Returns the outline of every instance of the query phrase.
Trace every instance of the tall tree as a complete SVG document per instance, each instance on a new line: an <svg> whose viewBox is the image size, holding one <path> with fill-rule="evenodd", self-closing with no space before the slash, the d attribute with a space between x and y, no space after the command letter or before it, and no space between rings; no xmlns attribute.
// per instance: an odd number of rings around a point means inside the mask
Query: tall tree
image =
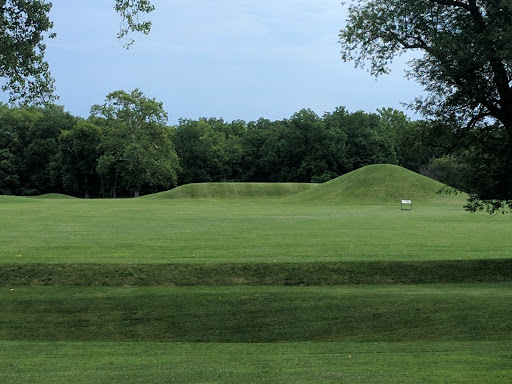
<svg viewBox="0 0 512 384"><path fill-rule="evenodd" d="M98 170L103 177L109 181L115 196L118 185L138 196L142 187L154 187L167 188L176 184L179 167L178 158L171 140L172 130L166 125L167 115L162 104L154 99L148 99L137 89L129 93L122 91L116 91L107 95L106 102L102 105L96 105L91 108L92 121L105 127L105 135L102 145L103 154L100 158L98 164Z"/></svg>
<svg viewBox="0 0 512 384"><path fill-rule="evenodd" d="M416 79L425 89L428 96L415 102L416 109L433 120L453 122L449 128L455 132L467 131L477 131L470 136L479 139L481 135L491 144L494 137L499 136L501 141L495 141L496 146L487 146L497 163L493 164L493 188L482 190L478 184L471 185L473 194L480 198L510 199L508 203L512 207L512 182L509 176L512 169L512 2L508 0L382 0L354 0L349 8L349 14L346 26L340 33L342 57L345 61L354 61L357 67L369 63L371 73L376 76L389 71L389 63L397 56L408 51L415 51L419 56L411 61L410 77ZM505 151L499 144L506 142Z"/></svg>
<svg viewBox="0 0 512 384"><path fill-rule="evenodd" d="M85 198L89 198L91 180L96 174L97 161L99 156L99 149L102 133L101 128L87 121L80 121L71 129L62 131L59 137L59 160L61 167L62 181L65 189L73 191L80 190Z"/></svg>
<svg viewBox="0 0 512 384"><path fill-rule="evenodd" d="M51 2L44 0L0 0L0 77L5 79L6 83L2 86L2 90L9 93L10 102L14 103L19 100L30 103L45 104L55 100L54 89L54 80L50 73L49 66L45 59L46 46L44 42L45 38L53 38L57 35L52 33L53 23L48 17L52 6ZM121 27L117 37L121 39L127 39L126 45L127 47L133 43L132 39L128 37L130 32L150 33L151 22L144 20L144 15L153 11L154 7L149 0L115 0L114 8L120 15L122 19Z"/></svg>

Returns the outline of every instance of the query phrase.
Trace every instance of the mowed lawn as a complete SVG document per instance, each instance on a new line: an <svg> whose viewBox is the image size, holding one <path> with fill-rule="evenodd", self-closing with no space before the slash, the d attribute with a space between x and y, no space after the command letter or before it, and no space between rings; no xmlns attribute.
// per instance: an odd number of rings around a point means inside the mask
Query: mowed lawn
<svg viewBox="0 0 512 384"><path fill-rule="evenodd" d="M414 205L412 211L400 211L400 203L383 205L363 205L308 203L289 203L286 199L234 200L160 200L128 199L106 200L54 199L36 199L0 196L0 214L2 221L0 228L0 263L250 263L259 262L270 263L346 261L406 261L492 259L510 258L512 250L512 218L506 215L492 216L468 213L462 209L463 202L447 204L422 203Z"/></svg>
<svg viewBox="0 0 512 384"><path fill-rule="evenodd" d="M0 382L8 384L21 383L226 383L507 383L512 380L512 283L485 284L324 287L152 287L148 288L30 287L2 290L0 301L3 311L0 320Z"/></svg>
<svg viewBox="0 0 512 384"><path fill-rule="evenodd" d="M391 343L270 343L252 344L198 343L155 343L139 342L135 343L61 342L0 342L0 381L4 384L72 384L199 383L275 383L280 384L315 383L345 383L358 384L421 383L444 384L493 383L502 384L512 382L512 342L508 340L501 342L444 342L422 343L397 342Z"/></svg>
<svg viewBox="0 0 512 384"><path fill-rule="evenodd" d="M86 274L72 281L29 277L0 285L0 383L124 383L512 383L512 288L508 273L492 270L493 266L508 265L512 254L512 217L465 213L462 200L414 203L413 211L400 211L400 202L370 205L324 201L297 202L286 198L260 199L133 199L99 200L25 198L0 196L0 263L4 274L49 264L48 273L54 273L62 263L71 280L88 262L108 272L99 283ZM201 285L201 273L240 265L244 273L284 270L284 274L338 271L330 263L342 263L380 275L379 267L390 268L389 262L409 262L428 264L429 270L444 265L462 273L452 280L458 284L402 284L399 279L393 282L322 286L322 277L314 276L312 286L301 286L301 277L276 278L280 285L256 286L223 285L222 280L209 279L209 285ZM156 267L176 263L188 274L199 273L193 287L159 283L154 286L130 286L138 270L130 264ZM131 274L117 285L103 286L110 270L106 263L119 273ZM480 272L479 261L502 259ZM382 271L383 276L396 276L396 271ZM453 281L435 277L431 281Z"/></svg>

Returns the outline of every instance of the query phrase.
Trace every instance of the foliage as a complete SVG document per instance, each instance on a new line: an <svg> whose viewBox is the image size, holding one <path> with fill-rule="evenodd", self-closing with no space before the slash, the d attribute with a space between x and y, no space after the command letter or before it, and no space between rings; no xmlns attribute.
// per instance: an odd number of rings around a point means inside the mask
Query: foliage
<svg viewBox="0 0 512 384"><path fill-rule="evenodd" d="M2 149L0 149L0 194L14 194L19 188L19 176L16 167L16 163L15 156L11 153L9 149L4 147L4 145L1 145Z"/></svg>
<svg viewBox="0 0 512 384"><path fill-rule="evenodd" d="M80 121L70 130L63 130L59 137L59 145L60 149L59 158L62 168L63 185L66 190L76 191L81 190L85 198L89 198L89 185L92 179L96 174L96 169L99 153L99 146L101 141L102 133L101 128L87 121Z"/></svg>
<svg viewBox="0 0 512 384"><path fill-rule="evenodd" d="M17 102L40 105L52 103L56 100L54 82L50 72L49 66L44 57L46 49L45 38L53 38L57 35L51 32L54 23L48 18L52 3L46 0L2 0L0 4L0 78L6 79L6 83L2 86L2 90L9 92L9 99L12 104ZM120 15L122 19L120 31L118 35L118 39L124 39L132 32L141 32L148 34L151 28L151 22L143 20L143 16L153 11L154 7L149 0L115 0L114 8ZM129 47L134 42L130 37L125 46Z"/></svg>
<svg viewBox="0 0 512 384"><path fill-rule="evenodd" d="M148 99L137 89L128 94L122 90L108 94L104 105L94 105L91 109L92 119L105 128L106 136L101 145L103 153L98 160L98 171L106 183L110 186L115 197L118 186L130 191L137 197L144 186L168 188L176 184L179 167L178 159L171 140L172 131L166 126L167 116L162 104L154 99Z"/></svg>
<svg viewBox="0 0 512 384"><path fill-rule="evenodd" d="M0 181L1 188L3 193L28 195L59 191L60 183L56 174L56 169L54 161L58 151L58 137L61 130L70 129L75 123L75 118L58 106L48 106L44 108L33 107L29 108L4 108L0 110L0 162L3 175Z"/></svg>
<svg viewBox="0 0 512 384"><path fill-rule="evenodd" d="M216 181L226 181L231 178L231 171L228 165L228 138L225 132L224 121L215 119L203 119L197 121L187 120L181 120L176 130L175 140L178 153L181 163L182 171L180 175L180 184Z"/></svg>
<svg viewBox="0 0 512 384"><path fill-rule="evenodd" d="M7 79L7 83L2 86L2 90L9 92L9 97L11 102L21 99L27 102L46 103L54 101L54 81L50 73L48 64L44 59L46 46L43 41L46 36L52 39L56 35L49 32L53 26L48 15L51 8L51 3L44 0L29 1L25 0L3 0L0 4L0 77Z"/></svg>
<svg viewBox="0 0 512 384"><path fill-rule="evenodd" d="M153 193L177 185L202 182L324 182L368 164L379 163L398 163L417 171L433 157L442 156L445 152L436 148L430 137L439 137L429 123L411 121L401 112L391 109L382 110L377 114L370 114L360 111L352 113L341 107L320 117L310 110L304 109L284 120L272 121L262 118L254 122L238 120L227 122L220 118L182 119L176 127L166 127L167 115L160 102L145 97L139 90L129 93L122 91L111 92L103 105L92 106L92 115L87 122L80 122L81 129L90 124L99 126L101 142L97 150L92 143L89 151L81 150L82 164L78 167L79 158L73 156L67 145L75 140L72 136L77 119L64 111L62 107L50 106L43 108L10 108L0 105L0 191L5 194L34 194L61 192L76 196L90 194L94 196L113 196L140 193ZM94 172L82 173L79 169L85 164L96 164ZM70 142L58 141L62 131L68 132ZM77 140L89 140L79 135Z"/></svg>
<svg viewBox="0 0 512 384"><path fill-rule="evenodd" d="M284 122L281 143L282 147L280 152L282 165L280 178L288 181L305 182L321 182L329 180L338 175L336 168L337 165L336 158L338 154L342 154L344 149L343 142L343 134L338 137L331 135L332 131L326 129L324 121L311 110L303 109Z"/></svg>
<svg viewBox="0 0 512 384"><path fill-rule="evenodd" d="M121 29L118 34L118 39L125 39L132 32L141 32L147 35L151 29L151 22L143 20L143 16L152 12L155 8L149 0L115 0L115 5L114 9L121 15L122 19ZM133 44L134 40L130 38L125 45L126 49Z"/></svg>
<svg viewBox="0 0 512 384"><path fill-rule="evenodd" d="M378 109L378 114L380 118L381 130L383 134L392 143L396 156L397 164L418 173L423 165L429 162L429 156L433 156L436 152L434 144L426 137L425 133L431 129L431 126L425 122L419 121L411 121L404 112L389 108Z"/></svg>
<svg viewBox="0 0 512 384"><path fill-rule="evenodd" d="M354 1L350 7L347 25L340 33L342 57L345 61L354 61L357 67L369 62L371 75L387 73L392 59L408 51L417 53L411 63L409 76L416 79L424 88L428 96L417 100L415 107L426 116L438 122L449 122L444 128L453 132L475 131L474 137L478 137L481 131L505 132L504 145L510 149L512 141L512 88L510 82L512 75L512 9L510 1L405 0L407 1L388 0L384 1ZM496 165L493 169L502 168L502 173L492 173L492 189L473 183L468 185L475 197L487 199L489 195L496 199L509 199L512 195L512 188L510 184L511 154L489 145L480 158L473 158L476 166L483 166L485 156L493 156Z"/></svg>
<svg viewBox="0 0 512 384"><path fill-rule="evenodd" d="M432 159L422 170L422 174L428 177L439 181L444 184L460 190L464 190L464 185L461 179L462 166L458 159L452 156L444 156Z"/></svg>

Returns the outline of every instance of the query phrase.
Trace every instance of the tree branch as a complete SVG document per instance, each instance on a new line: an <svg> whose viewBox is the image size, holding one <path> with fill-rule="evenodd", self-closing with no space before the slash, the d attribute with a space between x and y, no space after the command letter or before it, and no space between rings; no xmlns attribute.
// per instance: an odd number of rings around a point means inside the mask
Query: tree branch
<svg viewBox="0 0 512 384"><path fill-rule="evenodd" d="M430 0L432 3L441 5L452 6L463 8L469 10L471 6L469 1L446 0L445 0Z"/></svg>

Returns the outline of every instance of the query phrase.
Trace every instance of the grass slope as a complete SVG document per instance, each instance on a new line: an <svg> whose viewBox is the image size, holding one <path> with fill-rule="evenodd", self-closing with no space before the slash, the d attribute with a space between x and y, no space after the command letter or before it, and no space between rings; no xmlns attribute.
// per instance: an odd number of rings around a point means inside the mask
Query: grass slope
<svg viewBox="0 0 512 384"><path fill-rule="evenodd" d="M142 197L144 199L235 199L278 198L293 195L316 187L316 184L298 183L195 183L181 186L175 189Z"/></svg>
<svg viewBox="0 0 512 384"><path fill-rule="evenodd" d="M512 340L512 283L486 284L381 286L329 287L151 287L138 288L32 287L0 291L1 320L0 341L118 341L209 342L231 342L235 343L328 341L335 342L384 342L497 341Z"/></svg>
<svg viewBox="0 0 512 384"><path fill-rule="evenodd" d="M49 193L37 196L33 197L35 198L40 199L76 199L75 197L63 194L57 193Z"/></svg>
<svg viewBox="0 0 512 384"><path fill-rule="evenodd" d="M267 263L238 263L224 264L220 263L198 264L102 264L95 263L85 264L57 264L41 263L19 264L0 264L0 287L11 288L25 286L128 286L132 287L155 286L321 286L364 284L426 284L449 283L487 283L512 281L512 259L484 260L415 261L409 262L392 261L388 262L353 262Z"/></svg>
<svg viewBox="0 0 512 384"><path fill-rule="evenodd" d="M321 202L328 202L356 204L378 204L399 203L401 199L406 199L421 203L432 202L448 202L463 203L465 198L461 195L448 195L438 193L445 185L436 181L395 165L379 164L364 167L322 184L317 188L306 191L290 198L296 202L312 201Z"/></svg>

